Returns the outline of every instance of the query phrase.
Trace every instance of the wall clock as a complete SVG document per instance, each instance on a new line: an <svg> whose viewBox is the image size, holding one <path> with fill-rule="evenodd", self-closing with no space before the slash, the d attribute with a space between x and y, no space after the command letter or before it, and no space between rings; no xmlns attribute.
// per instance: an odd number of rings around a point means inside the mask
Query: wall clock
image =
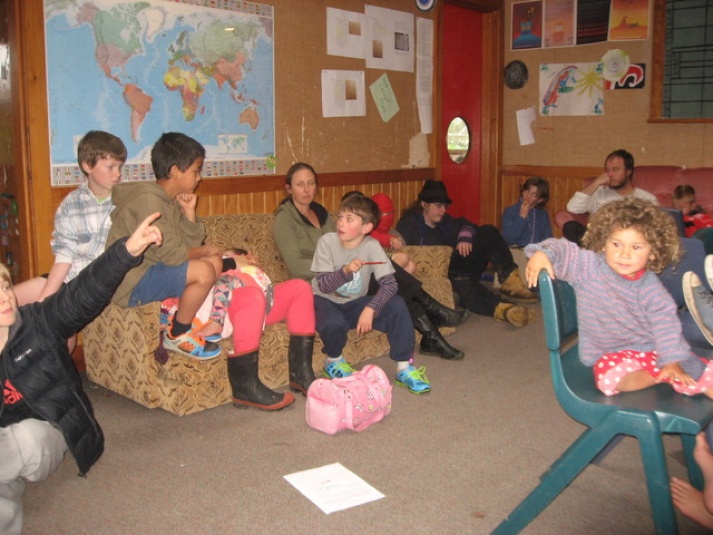
<svg viewBox="0 0 713 535"><path fill-rule="evenodd" d="M503 72L504 76L504 82L507 87L511 89L518 89L524 87L528 80L528 70L525 64L519 60L513 60L506 65Z"/></svg>
<svg viewBox="0 0 713 535"><path fill-rule="evenodd" d="M422 11L430 11L435 5L437 0L415 0L416 6Z"/></svg>

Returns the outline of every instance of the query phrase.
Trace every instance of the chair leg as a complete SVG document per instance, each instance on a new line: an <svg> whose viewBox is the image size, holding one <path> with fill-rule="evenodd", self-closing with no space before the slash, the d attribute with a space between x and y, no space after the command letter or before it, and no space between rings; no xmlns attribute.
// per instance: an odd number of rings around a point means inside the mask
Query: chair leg
<svg viewBox="0 0 713 535"><path fill-rule="evenodd" d="M540 483L508 516L492 533L492 535L506 535L519 533L523 529L549 505L590 463L595 456L615 437L614 433L595 431L587 429L555 462L542 477Z"/></svg>
<svg viewBox="0 0 713 535"><path fill-rule="evenodd" d="M657 423L650 422L650 427L648 431L638 436L652 515L655 526L655 533L662 535L678 534L677 523L671 496L669 476L665 458L665 451L663 445L662 436L659 431Z"/></svg>
<svg viewBox="0 0 713 535"><path fill-rule="evenodd" d="M704 480L700 469L693 456L693 450L695 446L696 439L695 435L685 435L681 434L681 440L690 484L699 490L703 491Z"/></svg>
<svg viewBox="0 0 713 535"><path fill-rule="evenodd" d="M613 438L611 442L600 452L596 456L591 463L598 466L608 454L624 439L626 435L620 434Z"/></svg>

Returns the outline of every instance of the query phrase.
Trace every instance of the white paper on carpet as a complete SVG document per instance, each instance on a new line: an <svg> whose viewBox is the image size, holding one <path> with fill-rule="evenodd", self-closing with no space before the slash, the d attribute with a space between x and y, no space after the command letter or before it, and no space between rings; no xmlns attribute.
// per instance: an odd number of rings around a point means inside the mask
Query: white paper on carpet
<svg viewBox="0 0 713 535"><path fill-rule="evenodd" d="M384 495L355 474L338 463L332 464L287 475L283 477L301 493L327 514L377 500L386 497Z"/></svg>

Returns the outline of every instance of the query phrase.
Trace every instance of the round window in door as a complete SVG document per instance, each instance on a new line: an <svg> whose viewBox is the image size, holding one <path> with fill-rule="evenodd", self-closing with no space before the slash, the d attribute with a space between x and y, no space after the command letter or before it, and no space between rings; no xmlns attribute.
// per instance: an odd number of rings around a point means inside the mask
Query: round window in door
<svg viewBox="0 0 713 535"><path fill-rule="evenodd" d="M458 164L463 162L467 156L470 143L470 135L468 127L465 121L460 117L456 117L449 124L446 141L448 153L452 161Z"/></svg>

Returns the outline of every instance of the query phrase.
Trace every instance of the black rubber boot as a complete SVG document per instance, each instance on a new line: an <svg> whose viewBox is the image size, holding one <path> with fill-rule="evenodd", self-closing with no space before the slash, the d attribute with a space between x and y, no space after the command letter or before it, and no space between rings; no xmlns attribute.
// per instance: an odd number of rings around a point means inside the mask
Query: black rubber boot
<svg viewBox="0 0 713 535"><path fill-rule="evenodd" d="M231 356L227 358L228 374L232 390L233 400L233 405L237 408L245 409L249 407L254 407L262 410L271 411L279 410L293 403L295 399L291 393L280 394L269 389L261 382L258 376L258 351L240 356Z"/></svg>
<svg viewBox="0 0 713 535"><path fill-rule="evenodd" d="M421 290L415 299L423 306L428 316L438 328L446 326L452 327L462 324L470 315L470 311L466 309L452 309L445 306L436 300L429 294L425 291Z"/></svg>
<svg viewBox="0 0 713 535"><path fill-rule="evenodd" d="M414 320L414 326L418 332L422 335L420 346L420 353L427 355L435 355L448 360L459 360L464 358L464 352L453 347L446 341L433 323L428 317L424 315Z"/></svg>
<svg viewBox="0 0 713 535"><path fill-rule="evenodd" d="M294 392L300 392L305 395L309 387L315 378L312 366L312 362L314 339L314 335L310 336L304 336L290 335L288 357L289 365L289 381L290 389Z"/></svg>

